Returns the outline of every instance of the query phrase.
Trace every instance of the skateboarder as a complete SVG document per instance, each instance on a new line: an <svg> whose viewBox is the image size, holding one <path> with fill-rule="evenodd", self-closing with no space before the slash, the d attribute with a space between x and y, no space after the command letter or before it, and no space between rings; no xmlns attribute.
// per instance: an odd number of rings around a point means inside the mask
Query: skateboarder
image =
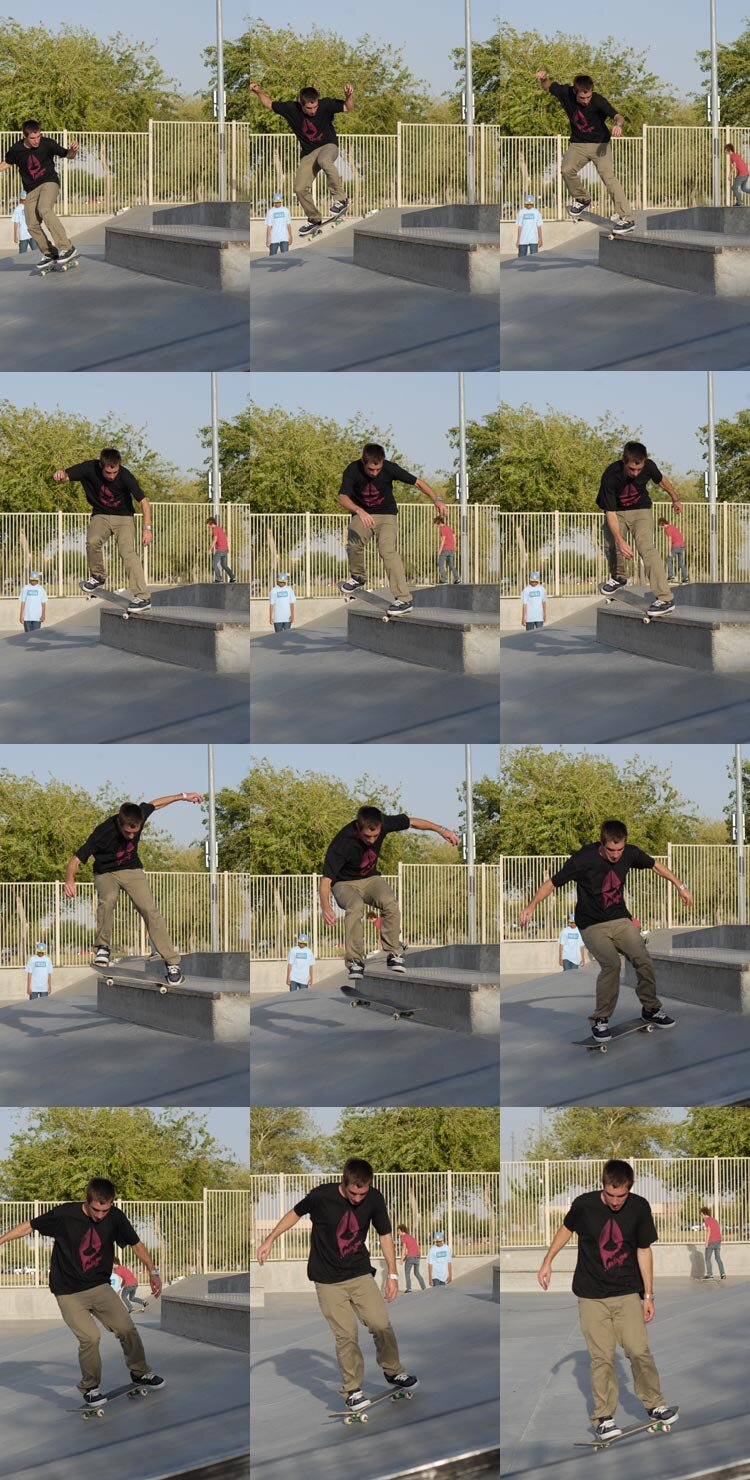
<svg viewBox="0 0 750 1480"><path fill-rule="evenodd" d="M391 1387L403 1390L417 1386L418 1379L404 1371L386 1305L398 1297L398 1278L391 1222L382 1193L372 1186L373 1169L366 1160L349 1157L344 1166L340 1182L321 1183L285 1213L257 1250L258 1264L264 1265L276 1240L306 1215L311 1219L312 1227L307 1273L316 1290L319 1306L333 1333L346 1408L354 1412L368 1407L372 1401L363 1394L364 1360L358 1341L357 1320L367 1327L374 1339L377 1362ZM384 1298L378 1290L365 1241L370 1224L376 1229L388 1271Z"/></svg>
<svg viewBox="0 0 750 1480"><path fill-rule="evenodd" d="M22 138L7 149L0 171L18 168L26 195L23 202L26 222L30 234L42 254L38 269L56 260L62 264L77 255L77 250L70 240L54 209L60 193L60 181L54 165L55 157L74 158L79 150L79 143L73 139L67 149L51 138L43 135L39 121L28 119L22 123Z"/></svg>
<svg viewBox="0 0 750 1480"><path fill-rule="evenodd" d="M166 963L165 979L168 985L180 985L185 979L179 967L180 954L172 943L163 917L156 907L151 890L138 855L138 844L145 823L154 812L174 803L185 801L195 804L202 802L202 794L184 792L140 803L124 802L117 813L98 825L69 861L63 890L67 898L74 899L76 890L76 876L81 865L93 858L94 884L98 900L96 933L94 945L94 966L105 967L109 964L111 936L115 907L121 890L127 894L145 924L154 948Z"/></svg>
<svg viewBox="0 0 750 1480"><path fill-rule="evenodd" d="M571 130L569 145L563 157L561 169L562 177L575 202L566 208L573 218L581 216L592 205L592 198L578 176L588 163L593 164L615 206L615 213L611 218L613 232L622 235L634 230L635 224L630 204L613 169L610 148L610 137L621 137L624 119L603 96L595 92L592 78L585 74L575 75L572 85L552 82L544 68L536 71L536 77L542 88L556 98L568 116ZM606 119L613 119L611 133L606 126Z"/></svg>
<svg viewBox="0 0 750 1480"><path fill-rule="evenodd" d="M411 829L435 832L456 848L460 842L456 833L437 824L405 814L386 816L375 806L361 806L354 820L343 827L330 843L325 857L319 889L320 904L325 923L330 927L335 926L337 917L331 903L331 894L345 915L345 959L350 981L357 981L364 976L365 951L363 921L367 905L375 905L381 917L380 937L389 969L399 975L405 971L400 938L401 921L398 903L390 887L377 871L379 854L387 834Z"/></svg>
<svg viewBox="0 0 750 1480"><path fill-rule="evenodd" d="M525 928L539 904L556 890L573 882L578 886L575 920L589 954L601 965L596 985L596 1007L589 1020L594 1041L610 1041L609 1021L618 1001L622 955L634 966L637 978L636 991L641 1004L643 1021L659 1028L670 1028L675 1022L664 1010L656 994L654 968L647 947L624 902L626 880L630 869L649 870L673 884L684 904L691 905L694 897L666 866L627 841L627 826L619 820L612 819L602 823L599 842L588 844L571 855L561 869L543 883L519 916L520 926Z"/></svg>
<svg viewBox="0 0 750 1480"><path fill-rule="evenodd" d="M600 594L612 596L627 585L627 561L634 561L633 544L644 565L647 582L655 597L645 612L651 618L662 616L674 610L674 601L662 559L657 550L654 537L653 505L647 490L649 480L670 496L675 514L681 512L682 505L674 487L649 456L646 447L639 441L627 441L620 458L608 465L602 476L596 502L605 515L605 544L609 545L608 560L611 573L609 579L599 585Z"/></svg>
<svg viewBox="0 0 750 1480"><path fill-rule="evenodd" d="M259 84L251 83L250 88L265 108L272 111L285 120L299 142L301 153L293 184L294 191L307 219L307 224L299 229L300 238L309 235L324 223L312 191L314 181L321 171L325 174L329 187L331 217L341 216L348 208L349 203L341 177L335 163L339 152L338 140L333 120L337 112L351 113L354 108L353 86L345 84L343 99L321 98L316 89L311 87L302 88L296 100L275 103Z"/></svg>
<svg viewBox="0 0 750 1480"><path fill-rule="evenodd" d="M128 613L140 613L152 607L141 561L136 551L133 499L141 506L143 515L142 546L149 546L152 541L151 509L149 500L130 471L123 467L119 451L114 448L104 448L97 459L54 471L54 482L80 482L92 512L87 531L86 548L90 577L78 583L90 596L106 585L106 574L103 555L104 544L113 536L126 571L133 598L126 608Z"/></svg>
<svg viewBox="0 0 750 1480"><path fill-rule="evenodd" d="M387 460L382 445L368 442L363 448L361 458L347 465L343 473L338 502L351 513L347 537L347 555L350 572L348 579L338 583L340 590L349 597L366 586L365 549L371 538L375 538L394 600L386 610L389 617L399 616L413 610L413 602L398 547L398 506L393 493L393 482L401 482L414 487L429 497L443 520L448 516L445 503L426 481Z"/></svg>
<svg viewBox="0 0 750 1480"><path fill-rule="evenodd" d="M147 1269L154 1299L161 1293L161 1279L148 1251L124 1213L114 1203L116 1192L111 1180L94 1177L87 1185L84 1203L66 1202L21 1223L0 1236L0 1245L22 1238L28 1238L34 1230L54 1240L50 1266L49 1284L63 1319L78 1339L81 1379L77 1386L85 1403L97 1408L107 1401L99 1389L101 1379L100 1334L94 1317L119 1340L131 1380L149 1388L163 1387L165 1379L150 1370L139 1333L110 1283L114 1257L114 1245L131 1248Z"/></svg>
<svg viewBox="0 0 750 1480"><path fill-rule="evenodd" d="M236 583L236 577L228 563L229 546L226 532L215 517L211 516L207 520L212 536L211 556L215 583L223 585L223 573L225 573L230 584Z"/></svg>
<svg viewBox="0 0 750 1480"><path fill-rule="evenodd" d="M649 1348L646 1326L655 1318L652 1245L658 1237L648 1200L631 1192L635 1175L628 1162L611 1158L603 1167L601 1188L575 1197L543 1260L536 1278L546 1293L551 1281L553 1260L574 1234L578 1236L577 1261L571 1289L577 1297L580 1326L591 1358L592 1418L597 1438L614 1438L623 1432L614 1420L619 1396L616 1363L617 1346L621 1347L631 1364L636 1395L645 1406L649 1419L674 1424L678 1417L677 1409L666 1404L661 1392L657 1368Z"/></svg>

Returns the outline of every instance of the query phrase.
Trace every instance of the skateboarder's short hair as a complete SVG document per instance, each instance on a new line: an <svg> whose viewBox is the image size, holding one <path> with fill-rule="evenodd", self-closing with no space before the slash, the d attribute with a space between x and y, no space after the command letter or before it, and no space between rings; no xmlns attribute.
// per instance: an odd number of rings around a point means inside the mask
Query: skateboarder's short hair
<svg viewBox="0 0 750 1480"><path fill-rule="evenodd" d="M600 831L600 842L616 842L627 838L628 834L627 826L619 820L615 819L609 819L602 824Z"/></svg>
<svg viewBox="0 0 750 1480"><path fill-rule="evenodd" d="M365 1186L372 1182L374 1173L371 1164L362 1158L349 1158L344 1165L342 1173L342 1181L344 1186Z"/></svg>
<svg viewBox="0 0 750 1480"><path fill-rule="evenodd" d="M31 119L27 119L22 124L22 132L25 134L39 132L41 131L41 124L37 120Z"/></svg>
<svg viewBox="0 0 750 1480"><path fill-rule="evenodd" d="M594 88L594 83L592 78L586 74L578 74L573 79L573 84L574 88L586 91Z"/></svg>
<svg viewBox="0 0 750 1480"><path fill-rule="evenodd" d="M116 1189L114 1185L110 1180L103 1178L94 1178L89 1181L86 1190L86 1201L90 1203L94 1199L101 1201L113 1201L116 1195Z"/></svg>
<svg viewBox="0 0 750 1480"><path fill-rule="evenodd" d="M638 441L627 441L623 449L623 458L634 458L640 461L645 461L648 457L648 451L645 445Z"/></svg>
<svg viewBox="0 0 750 1480"><path fill-rule="evenodd" d="M312 102L317 101L320 95L316 89L312 87L307 87L302 89L301 89L298 95L300 102Z"/></svg>
<svg viewBox="0 0 750 1480"><path fill-rule="evenodd" d="M385 461L385 450L380 444L368 443L363 448L362 456L377 461Z"/></svg>
<svg viewBox="0 0 750 1480"><path fill-rule="evenodd" d="M139 823L143 821L141 810L139 805L131 802L124 802L120 807L118 814L118 819L124 822Z"/></svg>
<svg viewBox="0 0 750 1480"><path fill-rule="evenodd" d="M119 465L122 461L120 453L116 448L103 448L100 453L100 462L109 466Z"/></svg>
<svg viewBox="0 0 750 1480"><path fill-rule="evenodd" d="M356 823L368 827L374 827L382 824L383 818L383 814L381 810L372 806L362 806L358 812L356 818Z"/></svg>
<svg viewBox="0 0 750 1480"><path fill-rule="evenodd" d="M602 1171L602 1185L617 1187L627 1184L629 1188L634 1184L635 1176L632 1166L624 1160L616 1159L610 1159L605 1164Z"/></svg>

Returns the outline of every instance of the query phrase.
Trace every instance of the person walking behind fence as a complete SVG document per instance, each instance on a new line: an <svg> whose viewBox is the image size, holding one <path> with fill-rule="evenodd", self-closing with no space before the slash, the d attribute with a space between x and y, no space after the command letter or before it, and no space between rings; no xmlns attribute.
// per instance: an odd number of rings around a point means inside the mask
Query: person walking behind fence
<svg viewBox="0 0 750 1480"><path fill-rule="evenodd" d="M307 87L300 90L297 100L274 102L258 83L250 83L250 89L264 107L284 119L299 142L301 154L294 178L293 189L307 218L307 224L299 229L299 237L305 237L323 225L323 217L314 197L312 187L319 173L323 171L328 181L331 217L337 217L345 213L350 203L335 162L340 151L333 119L338 112L351 113L354 108L353 86L345 84L343 99L321 97L315 88Z"/></svg>
<svg viewBox="0 0 750 1480"><path fill-rule="evenodd" d="M24 253L28 250L38 249L28 228L25 211L25 201L27 197L27 191L20 191L19 203L14 209L12 214L13 232L14 243L18 245L19 255Z"/></svg>
<svg viewBox="0 0 750 1480"><path fill-rule="evenodd" d="M565 971L582 967L586 965L586 956L582 936L575 922L575 915L571 912L568 917L568 922L558 936L558 964Z"/></svg>
<svg viewBox="0 0 750 1480"><path fill-rule="evenodd" d="M675 564L679 573L682 583L688 583L689 579L685 557L685 538L683 533L676 524L669 523L665 518L659 517L658 523L669 543L669 552L667 558L667 578L670 583L673 579Z"/></svg>
<svg viewBox="0 0 750 1480"><path fill-rule="evenodd" d="M297 936L297 943L288 952L287 963L286 984L290 992L313 987L314 971L316 960L313 952L310 948L307 934L302 933Z"/></svg>
<svg viewBox="0 0 750 1480"><path fill-rule="evenodd" d="M730 142L724 146L724 151L735 169L736 173L732 183L733 205L738 206L750 203L746 198L750 192L750 167L736 150L734 144Z"/></svg>
<svg viewBox="0 0 750 1480"><path fill-rule="evenodd" d="M26 965L26 984L27 996L31 1001L49 997L52 993L52 980L53 962L47 954L47 947L45 942L37 942L35 949L35 954L28 959Z"/></svg>
<svg viewBox="0 0 750 1480"><path fill-rule="evenodd" d="M399 1241L403 1250L402 1262L404 1267L405 1285L405 1293L411 1293L411 1277L413 1273L422 1291L426 1288L424 1280L420 1272L420 1265L421 1251L417 1241L404 1224L398 1224Z"/></svg>
<svg viewBox="0 0 750 1480"><path fill-rule="evenodd" d="M452 1283L452 1253L450 1245L446 1244L443 1232L438 1230L433 1237L433 1242L429 1248L427 1256L429 1284L431 1288L437 1286L444 1286Z"/></svg>
<svg viewBox="0 0 750 1480"><path fill-rule="evenodd" d="M269 593L269 625L273 626L275 633L290 630L294 622L295 616L296 596L294 590L289 584L289 573L283 572L277 576L276 582Z"/></svg>
<svg viewBox="0 0 750 1480"><path fill-rule="evenodd" d="M293 239L291 214L283 202L282 192L274 192L272 199L272 205L266 214L265 220L266 232L266 243L271 257L288 252Z"/></svg>
<svg viewBox="0 0 750 1480"><path fill-rule="evenodd" d="M624 234L636 229L631 206L614 171L611 157L610 138L621 136L624 119L603 96L595 92L593 79L586 74L578 74L571 85L552 82L545 70L540 69L535 74L540 86L560 103L570 122L570 141L561 163L562 177L575 203L567 207L570 216L577 219L592 205L592 197L580 179L581 171L589 164L593 165L615 206L615 214L611 216L613 233ZM606 125L608 119L613 119L611 134Z"/></svg>
<svg viewBox="0 0 750 1480"><path fill-rule="evenodd" d="M39 572L32 571L29 576L29 580L22 588L20 593L19 624L23 626L24 631L28 632L40 630L46 618L47 606L47 594L45 588L41 585Z"/></svg>
<svg viewBox="0 0 750 1480"><path fill-rule="evenodd" d="M608 1042L611 1037L609 1021L618 1001L622 956L633 965L636 975L636 992L641 1004L643 1021L659 1028L671 1028L675 1021L664 1010L657 996L653 963L640 930L635 928L632 917L625 904L625 887L630 870L650 870L673 885L685 905L692 905L693 895L666 866L627 841L628 833L626 824L611 818L601 825L599 842L585 845L572 854L558 871L543 883L520 913L519 922L522 929L527 926L539 904L560 888L574 882L577 887L575 920L590 956L600 964L596 985L596 1006L589 1019L592 1036L596 1042Z"/></svg>
<svg viewBox="0 0 750 1480"><path fill-rule="evenodd" d="M524 195L523 205L516 215L516 245L518 258L535 257L543 244L543 217L536 207L534 194Z"/></svg>
<svg viewBox="0 0 750 1480"><path fill-rule="evenodd" d="M439 527L440 541L438 552L438 578L440 584L450 584L449 578L446 574L446 569L453 575L453 584L459 584L460 580L456 566L456 535L447 519L439 515L432 522Z"/></svg>
<svg viewBox="0 0 750 1480"><path fill-rule="evenodd" d="M404 1371L386 1306L398 1297L398 1277L391 1223L382 1193L372 1186L373 1168L366 1160L353 1157L345 1161L340 1182L321 1183L285 1213L257 1250L257 1262L262 1266L268 1258L274 1242L307 1215L312 1225L307 1276L314 1283L320 1309L334 1336L337 1361L347 1408L355 1412L371 1405L363 1390L364 1360L358 1341L357 1321L367 1327L375 1342L376 1360L393 1389L408 1389L417 1385L418 1378ZM377 1287L366 1241L370 1225L376 1230L388 1270L384 1297Z"/></svg>
<svg viewBox="0 0 750 1480"><path fill-rule="evenodd" d="M122 1263L115 1263L113 1267L113 1276L117 1276L119 1283L118 1293L126 1309L131 1312L137 1304L142 1310L147 1307L148 1301L144 1300L137 1296L138 1280L134 1272Z"/></svg>
<svg viewBox="0 0 750 1480"><path fill-rule="evenodd" d="M206 521L212 532L211 557L215 583L223 584L222 572L226 573L229 583L232 584L236 582L236 576L229 566L228 561L228 555L229 547L227 534L216 518L212 515Z"/></svg>
<svg viewBox="0 0 750 1480"><path fill-rule="evenodd" d="M540 582L539 572L533 571L529 578L529 582L523 589L521 595L522 606L521 625L527 632L542 629L547 619L547 594L546 589Z"/></svg>
<svg viewBox="0 0 750 1480"><path fill-rule="evenodd" d="M704 1280L712 1279L711 1266L711 1259L715 1257L720 1279L724 1280L726 1276L721 1254L722 1233L717 1219L713 1217L708 1207L704 1206L699 1211L707 1232L707 1237L704 1251L705 1269Z"/></svg>
<svg viewBox="0 0 750 1480"><path fill-rule="evenodd" d="M349 597L366 587L365 548L374 536L386 573L386 577L394 599L387 609L388 617L400 616L413 610L413 603L398 545L398 506L393 493L393 482L401 482L413 487L430 498L442 520L446 520L447 511L444 501L423 478L418 477L386 459L383 447L372 442L363 447L361 458L347 465L342 476L339 502L351 515L347 537L347 555L350 577L337 583L341 591Z"/></svg>
<svg viewBox="0 0 750 1480"><path fill-rule="evenodd" d="M39 121L28 119L22 123L22 138L9 147L0 166L0 171L18 168L26 195L23 203L27 228L42 256L41 267L55 260L63 263L78 254L54 210L60 192L60 180L54 165L55 158L75 158L79 148L78 141L72 140L66 149L51 138L43 135Z"/></svg>
<svg viewBox="0 0 750 1480"><path fill-rule="evenodd" d="M123 467L119 451L114 448L103 448L99 457L68 468L55 470L54 482L80 482L86 499L92 510L86 537L86 552L90 575L78 585L90 596L107 585L103 551L110 538L114 539L127 574L132 598L127 607L128 613L137 613L150 609L151 601L142 564L136 549L134 498L142 510L143 520L141 543L145 548L152 543L151 509L149 500L130 471Z"/></svg>
<svg viewBox="0 0 750 1480"><path fill-rule="evenodd" d="M145 823L154 812L181 801L197 804L203 802L202 794L184 792L140 803L124 802L117 813L98 824L68 863L64 887L66 898L74 899L76 891L76 876L82 864L93 859L94 885L98 901L93 965L104 968L109 964L111 939L115 907L121 890L129 897L137 913L143 920L155 950L166 963L165 980L169 986L180 985L185 979L179 967L180 954L173 944L162 914L158 911L138 853L138 846Z"/></svg>
<svg viewBox="0 0 750 1480"><path fill-rule="evenodd" d="M648 482L653 482L669 495L675 513L680 513L682 509L676 490L650 457L645 446L638 441L629 441L624 445L622 456L604 470L596 500L597 506L604 511L606 524L604 536L606 542L615 546L615 557L608 560L611 576L599 585L601 595L612 596L628 584L628 561L634 561L633 544L645 568L646 580L654 596L646 614L651 618L660 617L674 610L674 603L664 564L655 544L652 500L648 493Z"/></svg>

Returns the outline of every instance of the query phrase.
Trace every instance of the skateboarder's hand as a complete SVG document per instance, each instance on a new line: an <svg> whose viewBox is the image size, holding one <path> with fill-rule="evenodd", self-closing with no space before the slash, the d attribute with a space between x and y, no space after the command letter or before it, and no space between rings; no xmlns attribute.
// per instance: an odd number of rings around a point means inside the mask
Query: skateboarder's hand
<svg viewBox="0 0 750 1480"><path fill-rule="evenodd" d="M642 1304L644 1322L648 1324L652 1322L655 1316L655 1304L652 1298L644 1297Z"/></svg>
<svg viewBox="0 0 750 1480"><path fill-rule="evenodd" d="M538 69L535 74L537 81L541 83L548 80L548 75L545 69Z"/></svg>
<svg viewBox="0 0 750 1480"><path fill-rule="evenodd" d="M679 896L684 903L690 907L693 903L693 896L690 890L684 887L678 890Z"/></svg>
<svg viewBox="0 0 750 1480"><path fill-rule="evenodd" d="M622 134L622 126L618 124L614 124L611 130L611 137L620 137Z"/></svg>
<svg viewBox="0 0 750 1480"><path fill-rule="evenodd" d="M262 90L261 85L256 83L249 84L250 90L254 92L257 96Z"/></svg>
<svg viewBox="0 0 750 1480"><path fill-rule="evenodd" d="M629 545L623 540L618 543L617 547L620 554L622 554L624 558L632 560L634 557L633 551Z"/></svg>
<svg viewBox="0 0 750 1480"><path fill-rule="evenodd" d="M162 1287L162 1282L159 1273L156 1271L151 1271L149 1278L149 1282L152 1294L156 1300L161 1295Z"/></svg>
<svg viewBox="0 0 750 1480"><path fill-rule="evenodd" d="M328 926L331 927L335 926L337 917L332 907L330 905L322 908L323 919Z"/></svg>
<svg viewBox="0 0 750 1480"><path fill-rule="evenodd" d="M150 546L153 540L153 531L144 529L142 532L142 537L141 542L143 546Z"/></svg>
<svg viewBox="0 0 750 1480"><path fill-rule="evenodd" d="M188 793L185 793L184 800L193 803L201 803L203 800L203 795L196 792L192 792Z"/></svg>
<svg viewBox="0 0 750 1480"><path fill-rule="evenodd" d="M531 920L533 913L532 908L528 906L521 910L519 917L519 925L521 928L525 928Z"/></svg>
<svg viewBox="0 0 750 1480"><path fill-rule="evenodd" d="M455 847L459 847L460 841L458 834L449 829L441 829L440 834L444 840L450 843Z"/></svg>
<svg viewBox="0 0 750 1480"><path fill-rule="evenodd" d="M67 473L63 470L56 470L53 475L53 480L57 482L65 482L69 481Z"/></svg>
<svg viewBox="0 0 750 1480"><path fill-rule="evenodd" d="M353 97L353 85L349 84L345 84L344 89L344 98L346 102Z"/></svg>
<svg viewBox="0 0 750 1480"><path fill-rule="evenodd" d="M68 153L69 157L75 157L79 150L80 145L78 141L74 140L69 143L68 149Z"/></svg>
<svg viewBox="0 0 750 1480"><path fill-rule="evenodd" d="M257 1247L256 1254L257 1261L261 1266L265 1263L270 1253L272 1246L272 1241L268 1238Z"/></svg>
<svg viewBox="0 0 750 1480"><path fill-rule="evenodd" d="M544 1262L538 1271L537 1278L539 1284L544 1291L548 1290L551 1281L552 1269L548 1263Z"/></svg>
<svg viewBox="0 0 750 1480"><path fill-rule="evenodd" d="M366 511L360 509L357 511L361 521L367 529L374 530L374 518Z"/></svg>
<svg viewBox="0 0 750 1480"><path fill-rule="evenodd" d="M66 898L73 899L76 893L76 887L75 883L69 882L66 880L64 884L64 893Z"/></svg>
<svg viewBox="0 0 750 1480"><path fill-rule="evenodd" d="M385 1285L384 1294L386 1302L393 1302L398 1296L398 1281L397 1276L388 1276Z"/></svg>

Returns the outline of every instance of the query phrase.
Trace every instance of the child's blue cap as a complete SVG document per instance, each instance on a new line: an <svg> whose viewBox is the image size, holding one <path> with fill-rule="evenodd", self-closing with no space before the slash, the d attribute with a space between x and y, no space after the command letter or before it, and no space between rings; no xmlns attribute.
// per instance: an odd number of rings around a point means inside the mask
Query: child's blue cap
<svg viewBox="0 0 750 1480"><path fill-rule="evenodd" d="M272 197L273 201L280 201L284 198L281 192L274 192Z"/></svg>
<svg viewBox="0 0 750 1480"><path fill-rule="evenodd" d="M38 941L35 947L37 951L46 951L47 947L46 942Z"/></svg>
<svg viewBox="0 0 750 1480"><path fill-rule="evenodd" d="M438 1231L433 1234L435 1239L444 1239L444 1234L442 1231Z"/></svg>
<svg viewBox="0 0 750 1480"><path fill-rule="evenodd" d="M535 196L532 194L528 194L524 196L524 204L535 204Z"/></svg>
<svg viewBox="0 0 750 1480"><path fill-rule="evenodd" d="M39 572L33 571L30 574L29 578L31 581L40 579L40 575Z"/></svg>
<svg viewBox="0 0 750 1480"><path fill-rule="evenodd" d="M538 570L530 573L530 581L535 581L533 580L539 581L540 578Z"/></svg>
<svg viewBox="0 0 750 1480"><path fill-rule="evenodd" d="M307 943L308 939L308 935L301 932L298 936L298 941Z"/></svg>
<svg viewBox="0 0 750 1480"><path fill-rule="evenodd" d="M289 581L289 573L283 572L278 575L277 579L281 581Z"/></svg>

